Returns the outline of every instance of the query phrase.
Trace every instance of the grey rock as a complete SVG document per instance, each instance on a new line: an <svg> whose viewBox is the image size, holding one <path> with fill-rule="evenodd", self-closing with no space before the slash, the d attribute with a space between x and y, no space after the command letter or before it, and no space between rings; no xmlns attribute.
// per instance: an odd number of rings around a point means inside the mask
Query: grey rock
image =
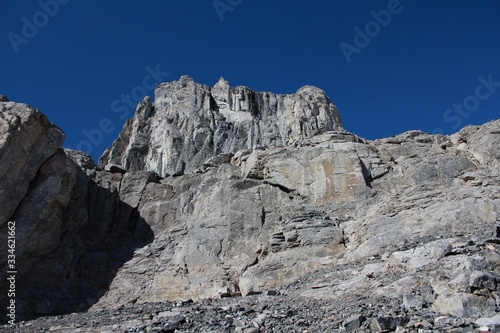
<svg viewBox="0 0 500 333"><path fill-rule="evenodd" d="M457 318L446 316L440 316L435 318L434 319L434 327L438 329L444 329L452 327L459 327L464 325L465 324L465 320L461 318Z"/></svg>
<svg viewBox="0 0 500 333"><path fill-rule="evenodd" d="M251 328L247 328L243 329L243 333L259 333L260 331L259 329L254 327L249 327Z"/></svg>
<svg viewBox="0 0 500 333"><path fill-rule="evenodd" d="M4 98L0 103L0 198L2 205L0 212L0 226L2 226L13 216L15 211L28 191L30 183L35 177L38 170L51 156L55 154L64 140L64 134L58 127L51 123L46 116L36 109L25 104L10 102Z"/></svg>
<svg viewBox="0 0 500 333"><path fill-rule="evenodd" d="M58 257L56 263L47 258L56 259L58 250L66 247L71 239L71 235L81 226L82 220L86 218L86 214L79 209L79 205L74 205L75 201L79 201L78 193L75 189L76 184L82 185L78 180L78 167L60 150L40 167L35 178L31 183L28 192L21 202L12 218L16 225L16 265L18 290L16 294L20 307L19 315L22 316L24 312L36 311L40 313L50 313L55 310L58 294L63 291L60 284L56 288L58 274L66 274L70 262L78 253L64 254L63 258ZM7 286L5 282L5 272L1 272L2 280L0 288L3 292ZM0 231L1 236L6 236L6 231L4 227ZM2 245L2 250L7 254L6 243ZM51 263L46 267L42 262L46 258L45 264ZM5 265L4 257L0 264ZM3 303L5 298L0 298ZM37 278L38 282L33 283Z"/></svg>
<svg viewBox="0 0 500 333"><path fill-rule="evenodd" d="M457 145L459 149L471 155L478 162L483 165L494 168L498 168L500 161L500 153L497 148L500 143L500 132L498 129L500 125L500 120L494 120L482 126L467 126L458 133L450 137Z"/></svg>
<svg viewBox="0 0 500 333"><path fill-rule="evenodd" d="M496 315L490 318L480 318L475 321L475 323L477 326L484 327L491 327L495 326L500 327L500 315Z"/></svg>
<svg viewBox="0 0 500 333"><path fill-rule="evenodd" d="M395 332L398 333L407 333L408 331L408 330L400 326L397 326Z"/></svg>
<svg viewBox="0 0 500 333"><path fill-rule="evenodd" d="M177 175L196 170L208 159L221 153L235 153L240 150L258 147L270 147L288 145L302 138L332 130L343 130L343 126L337 109L323 91L318 88L307 86L300 89L293 95L280 95L264 92L255 92L246 87L232 87L222 78L213 88L196 83L191 77L183 76L177 81L162 84L156 89L154 103L148 98L139 104L134 118L128 121L112 148L105 153L100 161L100 165L110 171L113 166L132 171L152 171L163 177L170 175Z"/></svg>
<svg viewBox="0 0 500 333"><path fill-rule="evenodd" d="M500 276L492 272L482 272L476 271L471 273L469 285L473 290L478 289L486 289L490 291L494 291L497 290L498 284L500 280Z"/></svg>
<svg viewBox="0 0 500 333"><path fill-rule="evenodd" d="M80 151L65 148L64 151L67 156L82 170L84 174L91 178L95 176L96 170L96 165L92 157Z"/></svg>
<svg viewBox="0 0 500 333"><path fill-rule="evenodd" d="M344 323L344 327L347 332L355 332L359 330L361 326L361 325L365 320L365 318L361 315L358 314L345 319Z"/></svg>
<svg viewBox="0 0 500 333"><path fill-rule="evenodd" d="M408 323L410 319L406 317L402 316L395 317L381 316L383 317L378 317L371 320L370 325L371 330L375 332L394 331L398 326L404 327Z"/></svg>
<svg viewBox="0 0 500 333"><path fill-rule="evenodd" d="M418 295L406 294L408 295L404 295L403 300L403 306L409 311L413 309L421 310L426 304L425 300L422 296Z"/></svg>
<svg viewBox="0 0 500 333"><path fill-rule="evenodd" d="M124 178L123 202L116 191L113 195L114 177L96 173L95 164L89 156L80 152L60 149L64 134L36 109L22 104L8 102L1 105L2 131L4 140L1 147L2 172L9 172L0 178L0 186L3 192L9 187L9 195L1 197L3 208L0 212L16 223L16 294L19 318L36 314L45 314L86 310L103 295L112 273L128 257L127 252L137 244L142 246L151 236L150 231L127 202L133 204L137 194L127 194L139 190L155 177L144 176L135 183L131 174ZM1 305L7 300L6 271L0 274ZM7 223L0 227L0 237L7 239ZM7 242L3 242L0 250L7 254ZM0 264L5 268L7 256L0 258Z"/></svg>
<svg viewBox="0 0 500 333"><path fill-rule="evenodd" d="M319 88L305 87L290 95L254 92L245 87L231 87L223 78L212 89L183 76L179 81L163 84L155 91L155 101L145 98L97 167L89 156L72 150L60 150L60 142L42 133L35 145L51 141L49 152L33 164L31 179L0 178L1 184L27 186L13 198L0 199L13 209L5 221L13 217L19 225L19 308L29 315L90 311L102 320L84 329L118 331L156 329L188 331L223 331L252 329L284 331L329 331L355 325L360 330L431 330L434 318L444 315L465 318L491 318L498 312L498 263L500 259L496 243L489 241L492 227L498 223L500 212L500 176L498 170L497 142L500 122L495 121L448 136L411 131L390 138L368 141L344 131L337 109ZM31 154L16 154L16 141L5 141L0 150L14 154L0 155L10 165L33 163ZM454 329L472 322L443 321L441 327ZM72 330L76 328L55 318L50 327ZM32 118L34 128L47 128L44 117ZM0 284L0 301L5 301L5 283ZM109 318L110 309L120 308L115 320ZM16 103L2 102L10 108L5 114L13 113ZM5 127L6 137L19 127ZM162 302L180 301L165 308ZM5 223L0 232L5 237Z"/></svg>
<svg viewBox="0 0 500 333"><path fill-rule="evenodd" d="M465 293L459 293L452 295L439 295L436 299L434 303L435 308L439 311L439 313L452 315L456 317L469 318L476 318L484 314L489 315L493 314L495 311L495 303L493 299L488 297L472 295Z"/></svg>
<svg viewBox="0 0 500 333"><path fill-rule="evenodd" d="M59 152L41 166L28 194L23 200L17 209L14 219L18 225L17 232L17 247L16 251L19 261L22 262L24 256L46 256L57 248L59 244L63 224L67 222L62 219L62 208L66 207L69 201L71 192L76 181L76 174L77 170L75 166L66 156L63 152Z"/></svg>

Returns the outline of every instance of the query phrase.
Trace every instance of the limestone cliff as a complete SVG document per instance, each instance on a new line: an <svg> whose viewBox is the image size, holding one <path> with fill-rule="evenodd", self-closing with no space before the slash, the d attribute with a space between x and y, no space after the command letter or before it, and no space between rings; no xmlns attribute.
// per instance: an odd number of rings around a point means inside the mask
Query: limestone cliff
<svg viewBox="0 0 500 333"><path fill-rule="evenodd" d="M290 95L254 92L245 87L232 87L222 78L213 88L196 83L187 76L158 86L154 102L146 98L97 166L83 153L60 149L64 134L34 107L0 100L0 203L0 236L6 238L8 221L17 221L19 311L25 316L111 309L126 305L179 300L245 296L270 292L306 299L329 300L353 305L393 300L405 318L422 317L470 318L493 317L500 309L498 290L500 283L499 233L492 234L500 220L500 119L480 126L470 126L448 137L413 130L390 138L368 141L344 130L338 111L322 90L307 86ZM366 309L364 316L396 316L389 309ZM5 279L2 275L0 301L5 301ZM392 322L407 325L406 319ZM353 322L335 324L347 327ZM373 327L383 324L375 319Z"/></svg>

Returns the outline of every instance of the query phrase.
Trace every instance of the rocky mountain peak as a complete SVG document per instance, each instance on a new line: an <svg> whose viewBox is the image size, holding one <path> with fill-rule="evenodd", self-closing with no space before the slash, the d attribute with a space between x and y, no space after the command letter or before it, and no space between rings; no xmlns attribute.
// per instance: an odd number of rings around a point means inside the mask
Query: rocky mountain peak
<svg viewBox="0 0 500 333"><path fill-rule="evenodd" d="M294 94L275 94L271 92L256 92L245 86L231 87L228 81L221 77L213 88L206 85L197 83L189 76L182 76L179 80L162 84L156 89L154 102L146 99L138 105L137 111L133 118L127 121L119 137L100 159L100 165L107 170L117 167L124 170L135 171L152 171L161 176L178 175L194 171L202 166L205 161L214 156L221 154L234 154L239 151L259 147L271 147L292 145L299 140L332 130L344 131L340 115L336 107L321 89L310 86L303 87Z"/></svg>
<svg viewBox="0 0 500 333"><path fill-rule="evenodd" d="M218 82L214 85L213 90L215 91L218 89L220 89L224 91L228 91L230 87L229 81L227 80L222 76L221 76Z"/></svg>
<svg viewBox="0 0 500 333"><path fill-rule="evenodd" d="M326 96L326 93L321 89L317 87L309 85L307 85L298 89L296 93L299 94L311 94L322 95Z"/></svg>

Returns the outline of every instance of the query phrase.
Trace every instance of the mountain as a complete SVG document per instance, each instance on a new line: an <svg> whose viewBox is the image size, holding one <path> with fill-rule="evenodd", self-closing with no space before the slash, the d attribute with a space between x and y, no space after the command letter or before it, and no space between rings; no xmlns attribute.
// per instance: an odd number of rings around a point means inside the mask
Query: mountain
<svg viewBox="0 0 500 333"><path fill-rule="evenodd" d="M300 89L293 95L280 95L268 92L255 92L246 87L230 87L228 82L222 78L213 88L197 83L191 77L183 76L177 81L162 84L156 89L154 103L147 97L138 106L135 116L126 123L123 130L111 148L106 151L100 160L100 165L106 170L117 168L130 171L153 171L161 177L181 175L201 167L208 158L223 154L232 154L244 150L290 145L298 140L327 131L344 129L337 109L323 91L315 87L307 86Z"/></svg>
<svg viewBox="0 0 500 333"><path fill-rule="evenodd" d="M188 76L157 86L153 103L149 97L140 102L133 118L128 120L116 141L96 163L84 153L61 148L65 134L36 108L0 97L0 236L6 240L15 224L15 288L16 320L78 312L68 317L49 317L16 325L18 331L40 331L56 325L62 331L74 331L76 321L80 331L163 329L179 318L171 331L229 331L254 332L307 330L374 331L462 330L487 325L494 328L500 308L498 293L500 286L500 119L447 136L411 131L393 137L370 141L345 131L338 109L320 88L306 86L289 95L253 91L246 87L231 87L223 77L213 88L196 82ZM9 304L10 272L0 272L0 304L5 309ZM86 311L102 321L86 325ZM1 251L7 255L10 243L2 241ZM8 267L8 255L0 257L1 267ZM209 315L221 316L219 321L211 320Z"/></svg>

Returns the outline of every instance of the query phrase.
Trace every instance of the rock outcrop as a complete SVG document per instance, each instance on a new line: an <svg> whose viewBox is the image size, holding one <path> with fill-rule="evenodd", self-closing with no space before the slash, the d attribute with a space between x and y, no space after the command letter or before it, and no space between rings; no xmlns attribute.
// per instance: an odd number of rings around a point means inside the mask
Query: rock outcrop
<svg viewBox="0 0 500 333"><path fill-rule="evenodd" d="M0 264L3 269L0 273L1 306L5 309L8 295L7 271L16 271L16 302L19 316L61 313L88 309L104 292L113 276L113 267L119 267L131 257L134 249L152 240L152 232L129 205L121 200L113 182L107 179L117 178L112 175L100 178L96 176L95 164L90 157L80 152L61 149L65 135L38 110L25 104L10 102L5 99L0 104L0 127L2 135L0 146L0 200L2 204L0 227L0 234L2 238ZM9 249L15 251L15 264L7 264ZM15 242L7 242L7 238L14 228Z"/></svg>
<svg viewBox="0 0 500 333"><path fill-rule="evenodd" d="M2 96L0 103L0 198L2 198L2 208L0 212L0 226L3 226L12 215L19 204L28 191L29 184L34 178L40 166L59 149L64 140L64 134L59 128L49 122L46 116L39 111L29 106L8 101L6 97Z"/></svg>
<svg viewBox="0 0 500 333"><path fill-rule="evenodd" d="M330 325L303 313L311 328L383 331L430 328L448 329L492 321L500 310L500 231L500 175L499 170L500 120L465 128L449 137L414 131L370 142L344 130L337 109L320 89L306 86L290 96L254 92L245 87L232 88L222 78L212 89L183 76L179 81L159 85L153 102L146 97L111 148L106 151L97 167L84 153L59 149L59 130L32 108L3 100L1 119L24 114L43 135L25 147L28 152L44 147L36 160L31 154L15 155L20 141L4 140L0 156L5 165L30 165L16 195L0 193L7 206L0 235L6 235L6 221L16 221L20 287L19 308L25 316L90 310L101 314L113 309L164 302L261 295L263 302L271 295L302 304L319 304L335 318ZM271 315L263 313L255 328L264 331ZM27 133L4 125L3 137ZM195 329L185 313L178 329ZM141 325L155 325L164 319L142 317ZM1 185L17 183L4 172L0 178ZM241 327L234 321L222 330ZM284 318L298 315L287 311ZM334 299L339 308L328 305Z"/></svg>
<svg viewBox="0 0 500 333"><path fill-rule="evenodd" d="M191 77L183 76L177 81L162 84L156 89L154 103L147 97L138 105L136 113L132 119L128 120L122 132L111 148L107 150L99 163L107 170L119 169L130 171L138 171L147 170L155 172L161 177L182 174L199 168L208 158L223 153L235 153L240 150L262 147L271 147L288 145L300 139L330 130L343 130L343 126L337 109L323 91L315 87L307 86L300 89L293 95L281 95L268 92L255 92L246 87L230 87L228 82L222 78L213 88L197 83Z"/></svg>

